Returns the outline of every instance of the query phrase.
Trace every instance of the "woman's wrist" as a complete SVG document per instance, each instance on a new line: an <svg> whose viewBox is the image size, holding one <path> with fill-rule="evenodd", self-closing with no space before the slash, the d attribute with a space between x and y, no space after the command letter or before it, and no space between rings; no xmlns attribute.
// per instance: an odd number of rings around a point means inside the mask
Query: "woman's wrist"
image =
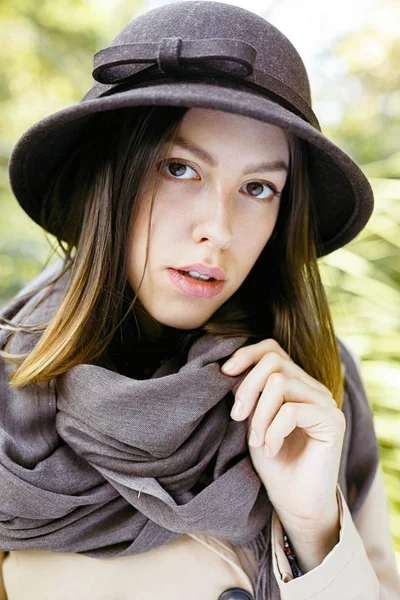
<svg viewBox="0 0 400 600"><path fill-rule="evenodd" d="M302 574L309 572L320 564L339 541L340 537L340 517L338 512L337 517L328 525L324 527L319 527L319 531L316 531L315 535L311 535L309 530L303 534L296 528L292 528L289 523L282 525L286 534L291 551L295 555L297 564Z"/></svg>
<svg viewBox="0 0 400 600"><path fill-rule="evenodd" d="M336 492L336 497L332 506L327 512L325 517L319 516L318 519L295 519L284 512L274 507L281 524L284 536L284 546L286 541L285 552L289 561L295 562L301 574L305 574L319 565L340 540L340 530L341 526L340 511L340 501ZM298 576L293 572L294 576Z"/></svg>

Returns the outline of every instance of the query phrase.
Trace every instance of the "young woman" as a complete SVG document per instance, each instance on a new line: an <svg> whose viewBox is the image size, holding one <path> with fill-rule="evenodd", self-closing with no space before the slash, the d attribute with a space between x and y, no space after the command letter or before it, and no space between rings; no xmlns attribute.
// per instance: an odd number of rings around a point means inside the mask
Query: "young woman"
<svg viewBox="0 0 400 600"><path fill-rule="evenodd" d="M312 109L305 66L289 41L274 26L248 11L224 3L203 1L166 4L131 21L109 47L94 55L94 86L80 103L48 117L29 129L14 148L10 163L10 182L18 202L37 223L57 237L63 257L45 269L2 310L0 389L0 546L3 551L3 595L7 600L61 598L177 598L235 600L355 598L393 600L400 594L372 416L355 359L335 334L316 259L347 243L363 229L372 211L372 192L359 167L322 134Z"/></svg>

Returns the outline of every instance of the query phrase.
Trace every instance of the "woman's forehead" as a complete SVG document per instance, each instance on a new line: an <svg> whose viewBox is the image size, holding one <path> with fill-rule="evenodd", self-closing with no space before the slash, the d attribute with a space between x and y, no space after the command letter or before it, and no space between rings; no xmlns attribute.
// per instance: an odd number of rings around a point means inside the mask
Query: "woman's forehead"
<svg viewBox="0 0 400 600"><path fill-rule="evenodd" d="M179 124L178 131L186 127L193 126L200 124L204 127L209 125L214 127L217 124L235 129L251 129L267 131L284 131L279 126L237 113L201 107L190 107L183 117L181 123Z"/></svg>
<svg viewBox="0 0 400 600"><path fill-rule="evenodd" d="M257 155L261 152L273 153L281 162L280 169L287 163L289 146L287 132L283 129L277 126L239 115L227 112L198 108L192 108L184 116L173 137L168 138L165 145L170 145L172 140L174 146L178 146L195 154L213 167L217 166L218 159L213 157L212 153L229 153L230 149L242 149L248 156Z"/></svg>

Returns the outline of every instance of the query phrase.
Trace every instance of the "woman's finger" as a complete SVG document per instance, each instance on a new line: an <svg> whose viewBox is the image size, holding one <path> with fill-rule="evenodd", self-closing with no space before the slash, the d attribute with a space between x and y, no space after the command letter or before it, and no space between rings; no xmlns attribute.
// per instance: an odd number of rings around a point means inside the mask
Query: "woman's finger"
<svg viewBox="0 0 400 600"><path fill-rule="evenodd" d="M235 354L238 353L242 350L250 349L254 352L260 357L269 352L275 352L279 354L284 358L288 360L292 360L289 355L274 338L267 338L257 343L247 346L243 346L236 351Z"/></svg>
<svg viewBox="0 0 400 600"><path fill-rule="evenodd" d="M269 378L255 408L249 428L256 433L251 437L251 445L255 447L260 447L263 443L265 435L273 420L281 408L282 404L289 402L295 402L302 404L317 405L323 407L337 408L336 402L332 397L327 395L299 380L294 378L288 380L282 373L273 373Z"/></svg>
<svg viewBox="0 0 400 600"><path fill-rule="evenodd" d="M234 372L242 371L245 367L257 364L263 356L269 353L275 353L282 357L282 359L291 360L290 356L284 351L277 341L271 338L269 338L257 343L246 346L243 346L235 351L227 361L220 367L225 371L230 374ZM226 370L228 366L230 370Z"/></svg>
<svg viewBox="0 0 400 600"><path fill-rule="evenodd" d="M345 430L345 418L343 413L340 409L329 406L323 406L290 402L282 405L269 427L264 438L265 444L269 450L268 457L273 457L278 454L283 444L286 437L297 427L304 429L308 436L316 440L329 443L340 442L343 438Z"/></svg>
<svg viewBox="0 0 400 600"><path fill-rule="evenodd" d="M274 374L279 374L287 380L292 380L297 381L301 384L314 392L310 397L316 399L316 402L320 398L322 403L326 402L336 406L336 402L334 399L330 390L309 376L291 361L287 361L275 354L271 355L266 355L245 377L233 391L235 395L235 406L240 402L242 411L238 417L234 409L231 415L233 419L243 419L247 418L257 403L268 394L267 389L269 389L268 382ZM299 392L306 388L298 386Z"/></svg>
<svg viewBox="0 0 400 600"><path fill-rule="evenodd" d="M236 389L235 394L236 401L242 402L244 410L241 415L242 419L247 418L257 399L264 389L269 377L274 373L281 373L287 378L294 378L303 382L318 391L331 397L333 402L332 392L324 385L312 377L291 360L286 359L276 352L271 352L261 357L259 361L251 370ZM248 366L245 362L244 356L242 359L243 367ZM249 355L246 360L252 364L252 360Z"/></svg>

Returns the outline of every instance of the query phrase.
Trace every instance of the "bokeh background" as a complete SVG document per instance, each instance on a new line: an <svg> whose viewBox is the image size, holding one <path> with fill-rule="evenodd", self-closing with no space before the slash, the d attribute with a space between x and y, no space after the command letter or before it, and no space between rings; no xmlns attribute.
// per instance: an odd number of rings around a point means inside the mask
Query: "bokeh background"
<svg viewBox="0 0 400 600"><path fill-rule="evenodd" d="M319 261L338 335L360 356L363 377L374 415L390 512L390 524L397 561L400 567L400 211L400 44L399 36L400 4L397 0L337 0L333 4L314 0L248 0L233 2L269 19L291 39L303 58L310 78L315 112L319 116L323 132L346 151L364 169L374 190L376 202L374 212L367 226L356 240ZM165 1L107 0L1 0L0 10L0 306L4 305L24 284L42 270L46 262L55 260L59 257L53 253L54 240L26 216L14 198L8 182L7 166L12 147L23 132L39 119L78 101L91 86L92 55L107 44L132 17Z"/></svg>

